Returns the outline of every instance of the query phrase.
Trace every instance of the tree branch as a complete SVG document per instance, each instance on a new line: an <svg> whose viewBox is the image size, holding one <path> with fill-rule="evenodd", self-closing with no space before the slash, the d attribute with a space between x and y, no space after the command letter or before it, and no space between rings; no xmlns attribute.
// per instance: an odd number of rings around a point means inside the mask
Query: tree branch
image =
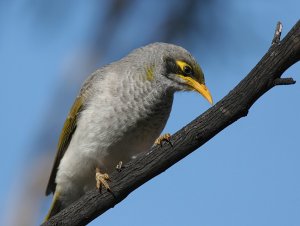
<svg viewBox="0 0 300 226"><path fill-rule="evenodd" d="M280 37L282 26L279 22L270 48L260 61L242 81L220 101L204 113L176 133L171 138L172 146L166 143L161 147L157 146L152 147L148 153L138 157L130 162L119 172L115 172L110 175L112 181L110 185L113 195L106 191L102 193L95 189L89 192L73 204L52 217L49 221L43 224L43 226L56 225L83 225L88 223L124 199L127 195L146 182L162 172L198 148L228 126L237 120L247 115L248 111L255 101L270 89L277 85L290 84L294 84L294 80L289 79L280 78L285 70L300 60L300 20L295 25L281 42Z"/></svg>

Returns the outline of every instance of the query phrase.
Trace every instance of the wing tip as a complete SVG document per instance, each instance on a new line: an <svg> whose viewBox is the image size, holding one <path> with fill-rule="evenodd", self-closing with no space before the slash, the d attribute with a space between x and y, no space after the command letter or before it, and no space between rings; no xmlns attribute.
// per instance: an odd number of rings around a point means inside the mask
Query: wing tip
<svg viewBox="0 0 300 226"><path fill-rule="evenodd" d="M55 183L53 184L50 183L50 179L46 189L45 194L47 196L51 194L51 193L55 193L56 184Z"/></svg>

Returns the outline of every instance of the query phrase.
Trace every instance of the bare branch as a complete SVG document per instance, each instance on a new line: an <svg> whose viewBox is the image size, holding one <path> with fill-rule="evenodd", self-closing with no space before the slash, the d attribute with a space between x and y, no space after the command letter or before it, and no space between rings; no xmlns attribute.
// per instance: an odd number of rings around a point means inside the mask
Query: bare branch
<svg viewBox="0 0 300 226"><path fill-rule="evenodd" d="M162 172L198 148L228 126L242 117L246 116L253 103L276 84L290 84L294 82L290 79L279 79L285 70L300 60L300 21L295 25L282 41L280 41L281 23L277 27L274 38L272 43L278 43L270 48L260 61L251 71L232 91L216 104L204 113L173 135L170 140L173 146L166 143L161 146L154 146L148 153L133 160L124 166L121 171L112 173L110 187L115 197L111 193L107 192L99 193L96 189L89 192L73 204L52 217L49 221L43 224L43 226L56 225L71 225L69 226L83 225L88 223L124 199L129 194L137 188Z"/></svg>

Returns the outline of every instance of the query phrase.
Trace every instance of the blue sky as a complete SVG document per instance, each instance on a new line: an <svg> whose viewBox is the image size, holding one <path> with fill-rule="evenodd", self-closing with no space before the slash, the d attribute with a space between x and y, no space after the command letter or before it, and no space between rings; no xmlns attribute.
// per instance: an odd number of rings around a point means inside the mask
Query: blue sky
<svg viewBox="0 0 300 226"><path fill-rule="evenodd" d="M163 173L136 190L122 202L95 220L89 225L203 225L207 226L226 225L254 225L293 226L300 225L300 178L300 138L299 134L300 122L300 94L299 83L292 86L275 87L257 101L250 110L248 115L224 130L199 149ZM51 34L51 27L36 28L34 24L38 18L31 14L24 1L0 3L1 8L0 23L1 28L0 43L1 81L0 98L2 104L0 122L1 126L0 135L2 143L1 162L1 178L0 197L4 204L0 208L0 221L11 222L12 212L21 196L30 196L22 191L23 177L29 169L49 166L40 165L34 160L36 156L42 156L45 150L33 151L39 141L39 135L45 126L51 126L51 120L46 124L52 108L57 108L53 102L62 86L69 78L64 76L74 67L83 73L91 73L80 69L80 52L84 53L84 45L88 37L87 33L95 12L92 4L76 3L66 21L58 21L57 27L64 23L65 30L58 34ZM229 92L255 65L268 49L273 36L274 28L279 19L283 24L283 37L299 18L300 2L295 0L281 1L242 1L232 0L227 2L222 15L222 30L216 30L212 41L205 43L198 43L196 49L189 49L199 62L204 70L207 83L216 102ZM147 43L138 34L142 28L149 37L154 30L151 26L147 29L143 28L146 19L152 18L151 10L157 9L153 24L159 19L167 3L157 8L157 1L141 1L135 10L126 15L119 34L112 38L115 45L110 48L111 53L98 64L98 66L120 58L134 48ZM165 132L173 133L207 109L209 105L201 96L194 93L178 93ZM37 192L36 196L44 199L37 209L36 222L40 221L48 210L50 198L44 198ZM283 76L293 76L297 81L300 73L299 62L288 70ZM69 107L58 105L62 108L61 121L66 115ZM189 191L184 190L179 181L183 181L190 186ZM185 48L193 45L177 40ZM65 105L71 105L73 95ZM43 34L39 33L37 29L46 29ZM197 43L197 36L189 42ZM48 162L52 163L53 159L46 156ZM79 78L73 77L74 85ZM52 157L55 150L49 150ZM129 25L136 21L135 27ZM25 178L36 179L27 175Z"/></svg>

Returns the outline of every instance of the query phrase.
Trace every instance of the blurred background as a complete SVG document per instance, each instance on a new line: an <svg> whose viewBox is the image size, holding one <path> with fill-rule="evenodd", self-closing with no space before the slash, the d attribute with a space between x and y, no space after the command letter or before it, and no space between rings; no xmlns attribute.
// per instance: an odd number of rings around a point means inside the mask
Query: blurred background
<svg viewBox="0 0 300 226"><path fill-rule="evenodd" d="M88 75L100 66L121 58L133 49L155 41L171 42L182 46L189 50L201 64L206 76L206 81L216 102L226 95L257 63L270 46L277 20L283 21L283 37L299 18L300 1L294 0L279 1L197 0L152 0L106 0L75 1L67 0L22 0L16 1L0 0L0 91L1 105L0 130L1 148L0 225L16 226L39 225L46 214L52 197L45 197L44 193L56 150L56 145L62 125L82 83ZM255 103L247 116L224 130L199 149L131 194L122 202L95 220L89 225L122 225L127 226L178 225L233 226L249 225L300 226L300 134L300 93L299 82L292 86L275 87ZM197 93L178 93L165 132L173 133L209 108L209 104ZM300 77L300 62L288 70L283 76L293 76L297 81ZM184 180L189 186L188 190L183 190L178 180Z"/></svg>

